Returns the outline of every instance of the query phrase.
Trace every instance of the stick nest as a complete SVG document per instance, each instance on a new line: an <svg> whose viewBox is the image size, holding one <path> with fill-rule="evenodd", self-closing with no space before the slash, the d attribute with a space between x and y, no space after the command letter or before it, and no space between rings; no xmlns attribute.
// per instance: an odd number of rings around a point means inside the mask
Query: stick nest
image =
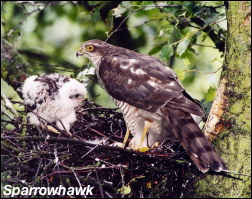
<svg viewBox="0 0 252 199"><path fill-rule="evenodd" d="M89 101L86 101L77 108L77 121L72 125L71 132L74 136L70 137L63 132L59 135L52 133L41 127L28 124L26 121L26 111L18 113L22 116L11 120L1 119L1 123L2 133L1 137L2 167L2 183L18 187L29 187L33 186L42 187L57 187L61 185L65 187L94 186L92 197L104 197L108 198L121 197L135 198L144 197L144 198L169 197L173 198L184 197L192 192L192 185L201 177L195 166L191 163L188 156L178 142L164 141L161 146L150 150L146 152L139 152L112 146L116 142L122 142L126 131L126 127L122 114L115 109L110 109L101 107Z"/></svg>

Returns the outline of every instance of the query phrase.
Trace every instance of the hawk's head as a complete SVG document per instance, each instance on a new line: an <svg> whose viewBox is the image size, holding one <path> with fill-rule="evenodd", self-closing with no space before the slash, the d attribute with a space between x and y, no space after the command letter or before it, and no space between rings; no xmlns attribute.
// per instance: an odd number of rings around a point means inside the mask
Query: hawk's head
<svg viewBox="0 0 252 199"><path fill-rule="evenodd" d="M89 40L83 43L80 48L78 52L76 54L77 58L79 56L83 56L89 58L93 63L97 65L97 64L109 49L113 48L113 46L107 43L100 40L92 39L94 40Z"/></svg>

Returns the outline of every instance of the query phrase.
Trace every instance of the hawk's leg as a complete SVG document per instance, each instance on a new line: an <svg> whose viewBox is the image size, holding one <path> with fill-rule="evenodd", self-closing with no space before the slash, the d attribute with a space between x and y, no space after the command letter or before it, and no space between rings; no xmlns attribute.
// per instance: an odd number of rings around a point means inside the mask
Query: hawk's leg
<svg viewBox="0 0 252 199"><path fill-rule="evenodd" d="M142 134L142 136L140 142L139 148L142 148L143 147L143 143L146 136L150 127L151 124L147 119L144 123L144 130Z"/></svg>
<svg viewBox="0 0 252 199"><path fill-rule="evenodd" d="M119 142L115 142L111 145L114 146L124 148L126 144L130 134L130 130L127 129L123 142L123 143Z"/></svg>
<svg viewBox="0 0 252 199"><path fill-rule="evenodd" d="M151 123L150 121L144 121L143 130L139 132L141 134L138 134L134 135L134 136L129 144L130 145L128 146L134 150L142 152L148 151L149 149L148 145L147 147L147 142L146 137L148 136L146 136L149 130ZM142 136L140 137L140 139L138 135Z"/></svg>
<svg viewBox="0 0 252 199"><path fill-rule="evenodd" d="M123 142L121 147L124 148L128 139L130 134L130 130L128 129L127 129Z"/></svg>

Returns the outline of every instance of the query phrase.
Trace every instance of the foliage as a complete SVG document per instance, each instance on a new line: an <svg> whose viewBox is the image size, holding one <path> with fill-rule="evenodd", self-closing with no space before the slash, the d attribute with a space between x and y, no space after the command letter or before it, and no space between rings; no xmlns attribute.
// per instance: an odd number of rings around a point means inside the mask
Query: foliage
<svg viewBox="0 0 252 199"><path fill-rule="evenodd" d="M153 1L135 1L131 2L127 1L118 2L92 1L84 2L79 4L70 2L32 2L1 2L2 16L2 21L1 36L13 44L32 66L30 74L40 73L59 72L69 74L75 76L83 69L88 67L87 62L83 65L85 60L81 59L76 59L75 54L81 43L86 40L95 38L103 40L108 39L108 42L131 49L136 49L142 53L147 53L158 58L167 63L176 71L184 86L188 88L193 95L202 100L210 87L216 87L220 72L214 74L214 71L221 67L221 63L211 61L221 58L224 48L225 32L225 15L222 1L207 2ZM91 80L89 87L92 98L98 94L97 85ZM107 104L107 98L102 91L102 96L96 99L103 105L107 105L111 106L111 103ZM202 74L195 72L190 72L191 69L195 69L205 72L213 71L213 74ZM189 65L184 64L186 59L190 61Z"/></svg>

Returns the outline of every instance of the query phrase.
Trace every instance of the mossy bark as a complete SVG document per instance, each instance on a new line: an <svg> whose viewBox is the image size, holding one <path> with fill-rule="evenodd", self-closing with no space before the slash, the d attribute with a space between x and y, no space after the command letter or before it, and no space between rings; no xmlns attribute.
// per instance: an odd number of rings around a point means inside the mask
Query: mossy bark
<svg viewBox="0 0 252 199"><path fill-rule="evenodd" d="M26 75L31 73L31 67L22 57L14 47L13 45L6 40L2 38L1 41L1 78L4 80L16 90L20 85L19 83L24 81L26 77Z"/></svg>
<svg viewBox="0 0 252 199"><path fill-rule="evenodd" d="M225 82L224 94L226 99L225 101L225 105L218 124L220 133L214 142L216 149L226 162L230 171L235 171L242 174L251 175L251 50L251 1L229 1L227 4L227 17L228 27L225 60L220 82ZM215 175L211 176L209 175L204 179L198 182L196 186L196 197L232 198L251 198L251 177L245 175L229 174L239 179L224 177Z"/></svg>

